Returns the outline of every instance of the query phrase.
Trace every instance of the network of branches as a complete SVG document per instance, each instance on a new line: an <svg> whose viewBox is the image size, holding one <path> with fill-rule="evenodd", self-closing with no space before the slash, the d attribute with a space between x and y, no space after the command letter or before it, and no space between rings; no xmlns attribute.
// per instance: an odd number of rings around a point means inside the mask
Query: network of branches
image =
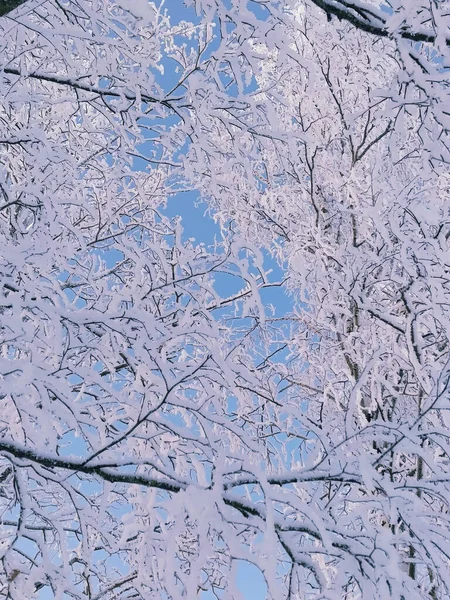
<svg viewBox="0 0 450 600"><path fill-rule="evenodd" d="M0 0L0 600L242 599L238 574L243 565L252 563L262 577L267 600L442 600L450 598L450 347L450 79L450 0L175 0L169 4L144 0ZM186 236L181 218L170 218L167 208L190 194L208 206L203 225L219 231L212 245ZM269 293L280 306L269 306Z"/></svg>

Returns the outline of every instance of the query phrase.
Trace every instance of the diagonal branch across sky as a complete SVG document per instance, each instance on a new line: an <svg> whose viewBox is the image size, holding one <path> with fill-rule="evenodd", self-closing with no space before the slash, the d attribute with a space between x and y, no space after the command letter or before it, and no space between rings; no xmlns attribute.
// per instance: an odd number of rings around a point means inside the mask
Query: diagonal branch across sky
<svg viewBox="0 0 450 600"><path fill-rule="evenodd" d="M376 36L391 38L398 37L415 42L435 43L437 35L425 29L420 31L412 29L406 24L394 32L389 29L387 20L381 11L360 2L354 2L343 0L311 0L316 6L322 10L329 16L334 16L341 20L345 20L358 29ZM6 16L15 9L29 1L27 0L0 0L0 16ZM446 37L446 44L450 47L450 37ZM152 98L151 102L158 101Z"/></svg>

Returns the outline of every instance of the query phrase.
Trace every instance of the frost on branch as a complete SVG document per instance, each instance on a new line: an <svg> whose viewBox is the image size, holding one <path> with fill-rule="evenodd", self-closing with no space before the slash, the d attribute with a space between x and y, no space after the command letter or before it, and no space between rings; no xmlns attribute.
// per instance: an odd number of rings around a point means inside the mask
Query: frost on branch
<svg viewBox="0 0 450 600"><path fill-rule="evenodd" d="M0 403L0 575L0 597L9 598L202 598L204 592L238 600L237 565L250 561L261 571L270 599L445 598L449 596L448 343L448 163L446 118L448 50L445 6L392 3L382 9L376 2L191 2L182 21L151 2L61 1L25 6L1 22L0 183ZM193 189L209 201L223 232L213 248L185 240L180 220L165 217L165 205L176 192ZM292 315L274 316L263 304L265 289L277 285L265 266L262 244L288 269L283 283L296 301Z"/></svg>

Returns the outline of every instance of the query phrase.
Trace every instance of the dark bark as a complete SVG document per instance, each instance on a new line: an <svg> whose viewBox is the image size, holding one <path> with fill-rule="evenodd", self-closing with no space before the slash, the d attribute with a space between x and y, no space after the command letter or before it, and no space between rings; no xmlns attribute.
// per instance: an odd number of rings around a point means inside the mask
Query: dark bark
<svg viewBox="0 0 450 600"><path fill-rule="evenodd" d="M133 102L137 101L137 96L126 92L121 93L113 89L101 88L91 85L83 83L77 80L66 77L43 73L35 72L33 73L28 73L26 77L61 85L69 86L75 89L95 94L103 97L124 98ZM169 100L155 98L143 92L140 97L143 102L150 103L158 103L168 108L173 110L174 108ZM19 76L18 77L22 76L21 72L17 68L9 67L5 67L2 73Z"/></svg>
<svg viewBox="0 0 450 600"><path fill-rule="evenodd" d="M327 0L311 0L316 6L325 12L329 20L334 16L341 20L347 21L357 28L373 35L383 37L393 37L393 35L386 26L386 20L377 15L372 11L370 6L364 7L353 5L349 2L343 0L339 1ZM419 32L414 32L405 26L395 33L403 38L416 42L422 42L435 43L436 35ZM0 17L6 15L29 0L0 0ZM450 46L450 37L446 41L447 45Z"/></svg>
<svg viewBox="0 0 450 600"><path fill-rule="evenodd" d="M26 2L28 0L0 0L0 17L6 15L12 11Z"/></svg>
<svg viewBox="0 0 450 600"><path fill-rule="evenodd" d="M386 25L386 20L373 12L370 6L365 7L353 5L352 3L344 0L311 0L316 6L324 11L327 15L329 20L334 16L341 20L344 20L350 23L355 27L370 34L381 37L394 37L395 35L414 42L421 42L434 43L436 39L435 35L422 32L416 32L404 26L393 34ZM450 47L450 39L446 38L446 44Z"/></svg>

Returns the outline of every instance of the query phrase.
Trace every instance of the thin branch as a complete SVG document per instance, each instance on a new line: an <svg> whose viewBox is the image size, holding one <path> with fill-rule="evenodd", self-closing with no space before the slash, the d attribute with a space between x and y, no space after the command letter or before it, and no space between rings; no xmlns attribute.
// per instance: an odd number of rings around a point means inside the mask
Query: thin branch
<svg viewBox="0 0 450 600"><path fill-rule="evenodd" d="M8 453L18 459L28 461L52 469L58 468L76 472L80 472L91 475L97 476L106 481L113 483L124 483L140 485L147 487L151 487L171 492L177 492L186 488L185 484L173 482L141 475L120 473L110 468L104 468L96 466L90 466L81 460L69 459L71 458L62 459L56 456L40 454L35 451L13 442L0 441L0 452Z"/></svg>
<svg viewBox="0 0 450 600"><path fill-rule="evenodd" d="M0 17L6 15L15 9L22 5L26 3L27 0L0 0Z"/></svg>
<svg viewBox="0 0 450 600"><path fill-rule="evenodd" d="M112 88L101 88L97 86L87 84L72 78L59 76L37 71L31 73L23 74L19 69L11 67L5 67L2 71L6 74L15 75L19 77L28 77L34 79L71 87L74 89L98 95L103 98L110 97L129 100L130 101L138 101L137 95L129 92L121 92L117 91ZM176 99L169 100L157 98L141 92L140 97L141 101L150 104L159 104L173 111L175 110L171 103Z"/></svg>
<svg viewBox="0 0 450 600"><path fill-rule="evenodd" d="M393 32L386 27L386 20L382 17L373 11L373 7L365 6L360 4L356 5L351 2L347 2L340 0L311 0L314 4L328 15L336 16L338 19L347 21L357 28L368 33L381 37L392 38L396 36L415 42L435 43L437 35L423 31L414 31L404 26L398 30ZM446 44L450 47L450 38L446 38Z"/></svg>

